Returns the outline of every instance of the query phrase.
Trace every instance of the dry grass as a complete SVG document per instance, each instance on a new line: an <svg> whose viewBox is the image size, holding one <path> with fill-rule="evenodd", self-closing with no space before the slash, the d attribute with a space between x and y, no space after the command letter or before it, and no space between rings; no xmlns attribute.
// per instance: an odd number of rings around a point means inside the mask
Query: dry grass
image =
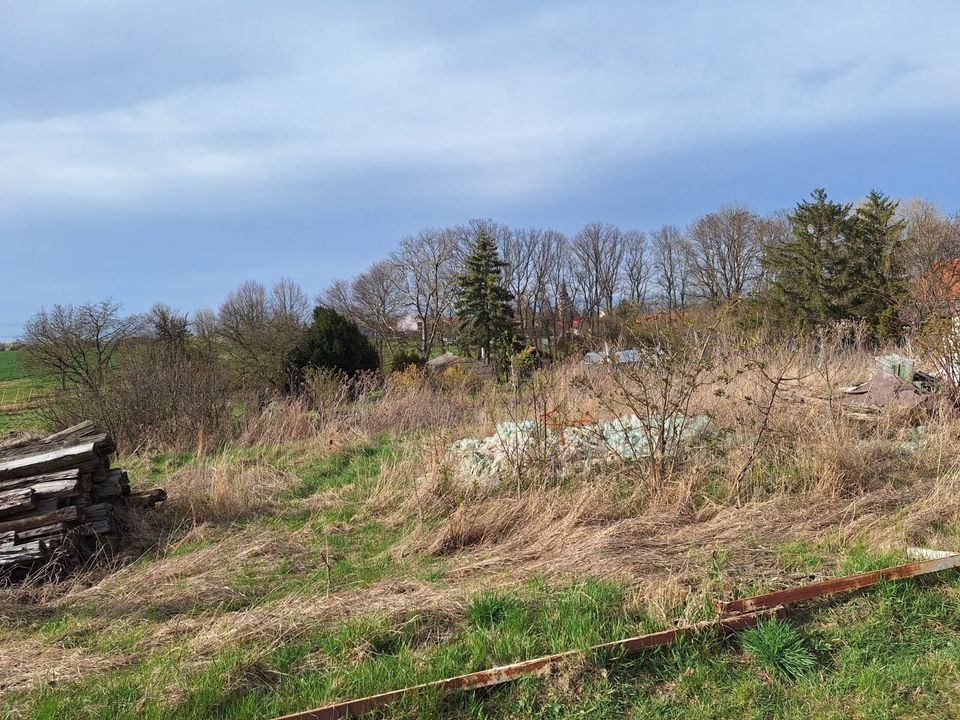
<svg viewBox="0 0 960 720"><path fill-rule="evenodd" d="M846 414L837 399L837 388L868 378L874 363L869 353L826 349L820 353L754 351L749 355L724 352L692 395L690 413L710 416L714 441L683 454L670 477L656 483L643 464L616 461L567 469L561 476L551 467L541 478L519 484L505 477L499 487L481 492L456 483L455 458L444 452L452 437L444 432L422 439L416 452L387 470L374 506L389 514L395 524L413 518L416 526L392 549L398 559L427 554L448 558L447 579L498 584L534 577L615 577L656 594L655 586L666 581L674 598L706 587L712 552L730 553L731 581L740 584L777 574L773 548L795 540L809 543L862 541L881 548L921 542L948 548L956 540L939 536L939 528L960 522L960 503L952 495L960 483L951 459L960 454L960 420L952 416L918 418L895 411L881 411L868 420ZM489 434L492 421L537 417L545 409L598 418L614 416L588 389L597 390L598 370L568 365L543 373L536 389L520 399L504 399L471 429L478 435ZM787 378L770 403L770 375ZM595 373L589 384L582 381L583 373ZM922 436L914 427L922 420L925 424Z"/></svg>
<svg viewBox="0 0 960 720"><path fill-rule="evenodd" d="M171 516L179 516L192 525L207 523L228 523L253 515L268 514L281 493L299 481L295 476L262 459L235 459L221 456L197 466L174 474L164 482L170 499L163 508L164 513Z"/></svg>
<svg viewBox="0 0 960 720"><path fill-rule="evenodd" d="M108 669L178 647L192 663L208 663L229 648L256 647L253 656L361 614L382 614L398 620L420 613L456 621L465 595L475 588L511 585L536 577L560 580L596 577L622 580L648 609L665 621L703 606L704 595L728 592L758 580L773 584L797 581L778 567L776 548L792 540L827 548L863 540L876 549L918 544L953 549L957 538L944 530L960 522L960 476L952 463L960 451L960 420L953 417L923 418L925 432L918 443L915 418L885 411L868 420L849 417L835 400L836 388L865 379L873 363L869 353L838 350L788 352L724 347L690 398L690 412L711 416L711 440L681 455L668 476L654 479L645 464L620 461L569 467L562 475L549 463L522 484L506 477L500 487L481 493L456 484L448 448L458 437L490 435L496 422L543 416L601 419L615 414L596 392L602 376L573 363L540 372L518 397L504 388L444 386L408 372L319 407L315 398L275 402L245 425L240 452L203 456L161 481L171 498L141 534L146 557L136 563L103 567L54 587L41 585L2 590L0 606L12 651L0 663L0 687L76 676L81 668ZM400 536L388 552L399 566L423 557L443 558L444 572L431 582L392 578L328 593L322 588L323 563L310 555L311 527L329 508L354 502L352 522L376 521ZM290 496L303 480L291 470L348 447L359 447L382 434L408 434L401 452L356 494L347 485L298 500ZM123 659L91 649L41 641L29 634L32 622L96 607L85 633L124 623L150 624ZM256 521L266 515L278 521L295 511L308 516L300 531ZM36 673L16 659L29 652L44 659ZM305 583L276 597L270 593L289 577ZM770 375L787 378L771 397ZM167 678L156 685L164 693L175 681Z"/></svg>

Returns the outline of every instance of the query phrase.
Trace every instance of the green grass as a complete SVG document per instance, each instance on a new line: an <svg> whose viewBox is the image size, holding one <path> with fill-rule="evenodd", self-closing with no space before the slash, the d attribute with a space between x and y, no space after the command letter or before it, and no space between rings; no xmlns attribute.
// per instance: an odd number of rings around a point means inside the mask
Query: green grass
<svg viewBox="0 0 960 720"><path fill-rule="evenodd" d="M744 631L741 635L741 645L757 662L773 675L786 680L797 679L812 671L817 665L816 659L799 631L789 623L771 620Z"/></svg>
<svg viewBox="0 0 960 720"><path fill-rule="evenodd" d="M955 717L959 711L960 607L956 577L891 584L805 612L797 611L789 621L768 623L733 638L706 635L628 658L600 658L552 678L526 680L498 688L443 697L425 692L386 711L379 717L546 718L616 717L635 718L846 718ZM450 627L448 619L421 614L394 624L381 617L366 617L268 648L237 647L198 667L185 664L185 649L175 649L127 671L100 674L79 683L15 694L10 700L28 718L266 718L344 698L362 696L543 654L653 630L657 626L648 614L631 606L623 589L612 583L591 581L558 587L536 582L511 591L481 591L468 601L463 618ZM175 680L178 690L171 695L157 689ZM114 638L111 646L123 648L123 638Z"/></svg>
<svg viewBox="0 0 960 720"><path fill-rule="evenodd" d="M43 430L42 418L34 406L55 388L56 382L51 378L44 378L33 375L23 361L22 351L0 351L0 433L30 430Z"/></svg>
<svg viewBox="0 0 960 720"><path fill-rule="evenodd" d="M23 363L22 352L14 350L9 350L5 351L0 351L0 382L10 381L22 379L30 377L30 373Z"/></svg>
<svg viewBox="0 0 960 720"><path fill-rule="evenodd" d="M6 412L0 411L0 434L11 432L16 432L32 430L42 430L44 427L44 420L40 412L34 409L29 409L13 412Z"/></svg>
<svg viewBox="0 0 960 720"><path fill-rule="evenodd" d="M236 529L260 526L278 534L295 533L304 553L227 580L238 602L127 616L105 629L97 624L98 608L61 606L51 615L28 625L0 624L0 642L29 635L50 646L81 649L104 657L129 656L135 660L120 669L94 670L71 681L6 694L0 707L29 718L105 718L109 720L187 718L266 718L530 658L657 630L665 627L621 585L596 578L556 584L540 580L509 588L486 588L464 597L460 611L436 613L416 607L400 618L363 614L347 622L331 622L282 640L232 643L208 657L197 657L187 638L147 653L141 646L171 620L212 618L297 596L315 597L416 577L456 593L440 559L395 560L387 551L406 529L386 525L365 509L382 464L412 439L384 437L323 459L306 459L268 448L227 450L240 462L272 462L299 477L273 514L239 521ZM420 694L371 717L484 718L783 718L788 719L837 718L960 717L960 583L954 572L892 584L791 609L790 617L730 637L708 634L630 657L597 657L553 676L457 695ZM855 572L898 563L901 558L826 539L816 545L789 542L775 549L778 565L797 574L822 570L826 558L843 558L839 572ZM187 454L155 456L144 468L155 482L195 461ZM724 579L731 556L719 549L708 559L711 576ZM216 538L182 544L173 556L188 555L218 542Z"/></svg>

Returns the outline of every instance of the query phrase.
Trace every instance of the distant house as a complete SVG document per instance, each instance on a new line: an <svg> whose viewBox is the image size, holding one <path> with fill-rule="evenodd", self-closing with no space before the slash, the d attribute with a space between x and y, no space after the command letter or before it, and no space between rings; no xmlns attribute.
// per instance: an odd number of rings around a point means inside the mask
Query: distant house
<svg viewBox="0 0 960 720"><path fill-rule="evenodd" d="M954 258L935 263L926 277L917 283L916 291L918 295L927 299L934 304L940 305L941 311L948 310L953 314L960 299L960 258Z"/></svg>
<svg viewBox="0 0 960 720"><path fill-rule="evenodd" d="M396 322L395 327L396 331L404 333L412 333L421 331L422 323L420 319L416 316L411 314L401 316Z"/></svg>

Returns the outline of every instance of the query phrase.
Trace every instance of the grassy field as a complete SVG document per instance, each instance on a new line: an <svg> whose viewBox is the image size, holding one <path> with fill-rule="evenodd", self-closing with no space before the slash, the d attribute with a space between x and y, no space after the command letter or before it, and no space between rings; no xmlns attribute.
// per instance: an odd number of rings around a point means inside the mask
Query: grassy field
<svg viewBox="0 0 960 720"><path fill-rule="evenodd" d="M224 447L203 453L188 448L119 458L137 486L165 486L170 499L136 527L135 543L115 558L56 585L0 588L0 706L10 718L265 718L715 616L710 600L900 563L908 543L960 550L960 477L954 464L959 434L954 418L927 419L922 434L900 416L850 420L823 403L779 403L760 462L752 473L739 473L751 442L731 433L702 446L671 483L652 488L636 463L593 464L552 480L545 474L485 491L459 487L446 450L456 438L482 436L508 411L533 415L507 392L493 388L469 394L408 376L317 421L314 411L295 401L275 404ZM630 658L594 657L547 677L455 696L417 695L372 717L485 718L951 718L960 715L960 579L951 572L794 607L786 618L731 637L706 635ZM756 390L726 383L724 396L704 387L703 402L718 426L751 428L737 393ZM583 389L562 375L550 391L595 414ZM859 358L837 374L853 378L869 359Z"/></svg>
<svg viewBox="0 0 960 720"><path fill-rule="evenodd" d="M42 427L42 420L36 408L48 394L55 388L56 384L52 379L37 377L26 367L21 350L0 351L0 434L7 432L31 430Z"/></svg>
<svg viewBox="0 0 960 720"><path fill-rule="evenodd" d="M208 531L128 567L126 583L112 586L109 596L76 589L40 619L6 619L1 636L8 653L33 649L36 662L48 661L65 673L63 679L7 693L4 701L11 718L267 718L346 697L361 696L499 664L664 628L664 617L622 583L588 578L562 584L535 577L511 588L458 591L446 574L443 558L393 559L385 552L402 532L362 517L383 465L397 452L399 439L384 439L316 462L277 454L269 462L285 474L284 500L265 517L251 517L233 524L228 535ZM817 605L733 638L705 636L629 659L599 658L552 677L451 697L419 695L384 713L389 717L540 718L612 717L819 718L955 717L960 710L960 643L960 583L954 575L889 585ZM776 548L780 572L824 570L821 551L798 542ZM898 561L850 545L837 572L852 572ZM154 457L150 470L155 477L196 472L195 458ZM342 622L324 622L324 610L367 592L384 607L353 607ZM226 560L246 547L237 536L262 545L243 562ZM213 556L224 558L229 567L215 578L203 577ZM133 578L174 583L162 594ZM229 462L264 462L262 455L239 454ZM294 615L313 617L310 627L296 627ZM129 597L129 581L141 587L140 597ZM710 616L705 606L687 620ZM287 538L296 548L277 547Z"/></svg>

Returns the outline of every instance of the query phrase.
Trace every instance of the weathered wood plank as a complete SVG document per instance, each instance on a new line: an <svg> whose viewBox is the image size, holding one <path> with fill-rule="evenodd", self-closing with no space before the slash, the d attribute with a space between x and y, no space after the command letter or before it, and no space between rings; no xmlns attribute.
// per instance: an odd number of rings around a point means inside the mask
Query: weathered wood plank
<svg viewBox="0 0 960 720"><path fill-rule="evenodd" d="M51 481L68 480L72 479L77 480L81 480L81 471L77 468L71 468L71 469L37 475L32 475L1 481L0 482L0 491L21 487L29 486L40 483Z"/></svg>
<svg viewBox="0 0 960 720"><path fill-rule="evenodd" d="M10 530L6 532L15 537L16 542L48 536L56 536L64 534L68 531L68 526L64 523L55 523L53 524L16 532Z"/></svg>
<svg viewBox="0 0 960 720"><path fill-rule="evenodd" d="M0 492L0 517L7 516L29 511L35 508L37 500L32 488L26 487Z"/></svg>
<svg viewBox="0 0 960 720"><path fill-rule="evenodd" d="M18 519L0 521L0 532L9 530L20 531L33 529L62 522L67 523L76 521L80 519L80 508L71 506L49 512Z"/></svg>
<svg viewBox="0 0 960 720"><path fill-rule="evenodd" d="M102 435L83 443L62 448L58 448L38 454L15 458L0 462L0 479L7 479L39 474L47 472L68 469L97 458L101 454L98 446L102 446L107 436Z"/></svg>
<svg viewBox="0 0 960 720"><path fill-rule="evenodd" d="M78 479L68 479L66 480L53 480L34 484L29 487L39 497L70 497L78 492Z"/></svg>

